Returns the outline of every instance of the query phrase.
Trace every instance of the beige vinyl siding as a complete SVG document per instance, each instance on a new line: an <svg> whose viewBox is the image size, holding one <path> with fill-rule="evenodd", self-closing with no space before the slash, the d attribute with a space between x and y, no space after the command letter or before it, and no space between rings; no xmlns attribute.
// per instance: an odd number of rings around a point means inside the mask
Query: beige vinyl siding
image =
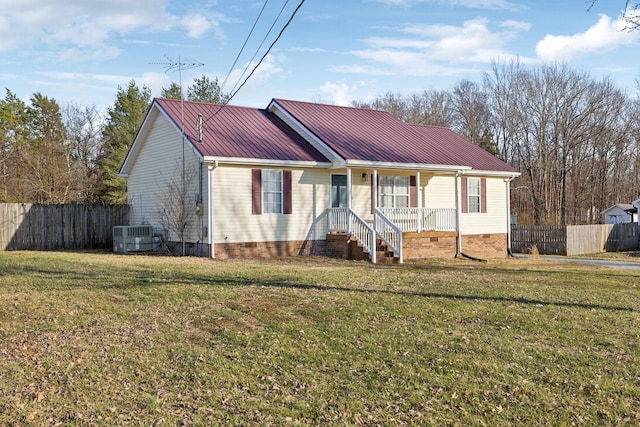
<svg viewBox="0 0 640 427"><path fill-rule="evenodd" d="M423 187L422 200L423 206L427 208L456 208L455 191L455 177L451 175L434 175L423 173L421 175L421 186Z"/></svg>
<svg viewBox="0 0 640 427"><path fill-rule="evenodd" d="M486 199L487 213L465 213L461 214L461 230L463 234L485 234L508 233L507 201L506 184L504 178L492 178L486 177Z"/></svg>
<svg viewBox="0 0 640 427"><path fill-rule="evenodd" d="M363 170L352 170L352 185L353 187L352 208L355 213L363 219L367 221L373 221L373 216L371 206L371 195L372 191L371 186L371 181L372 177L370 172L366 170L367 176L367 181L362 183L362 176Z"/></svg>
<svg viewBox="0 0 640 427"><path fill-rule="evenodd" d="M330 200L330 179L328 170L308 169L292 169L292 214L264 214L256 215L252 214L252 167L230 166L221 165L213 171L214 222L214 243L221 243L287 241L316 240L325 239L327 227L326 213Z"/></svg>
<svg viewBox="0 0 640 427"><path fill-rule="evenodd" d="M159 115L154 122L147 138L139 153L128 177L128 201L131 207L130 220L130 225L149 224L160 230L167 229L167 224L161 223L159 212L167 205L169 194L167 187L170 182L179 189L181 185L182 173L182 156L183 152L182 139L179 134L163 115ZM195 196L199 188L198 184L200 163L189 143L185 143L185 160L186 197L189 214L185 240L189 242L195 242L203 239L203 222L206 217L195 215L196 209ZM174 234L167 237L171 240L178 241L179 237ZM206 208L206 199L203 204Z"/></svg>

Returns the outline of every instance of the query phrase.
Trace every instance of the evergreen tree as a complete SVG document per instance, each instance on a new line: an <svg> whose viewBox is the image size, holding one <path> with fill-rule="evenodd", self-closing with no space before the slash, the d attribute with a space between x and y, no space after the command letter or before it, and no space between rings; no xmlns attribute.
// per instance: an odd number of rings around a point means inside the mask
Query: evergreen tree
<svg viewBox="0 0 640 427"><path fill-rule="evenodd" d="M20 157L27 169L21 176L21 182L30 201L38 203L63 203L67 202L72 181L71 166L71 160L65 145L66 137L65 130L59 105L55 100L36 92L31 99L31 104L27 110L31 132Z"/></svg>
<svg viewBox="0 0 640 427"><path fill-rule="evenodd" d="M162 98L179 100L182 98L181 89L180 85L178 83L172 82L169 88L163 88L161 92L161 96Z"/></svg>
<svg viewBox="0 0 640 427"><path fill-rule="evenodd" d="M187 99L191 101L195 101L213 103L219 104L228 102L230 98L230 94L223 93L219 85L217 77L212 80L205 75L200 78L194 78L194 84L187 89Z"/></svg>
<svg viewBox="0 0 640 427"><path fill-rule="evenodd" d="M29 124L29 117L27 113L27 105L7 88L5 98L0 100L0 202L12 202L27 201L19 183L19 178L22 174L25 165L20 161L19 157L22 147L24 147L30 131Z"/></svg>
<svg viewBox="0 0 640 427"><path fill-rule="evenodd" d="M101 189L100 200L105 203L126 203L127 199L126 186L126 179L118 176L120 168L124 160L150 105L151 99L151 91L145 86L139 88L133 79L125 88L119 87L114 105L108 109L106 123L103 133L104 141L101 155L99 161L99 167L101 175Z"/></svg>

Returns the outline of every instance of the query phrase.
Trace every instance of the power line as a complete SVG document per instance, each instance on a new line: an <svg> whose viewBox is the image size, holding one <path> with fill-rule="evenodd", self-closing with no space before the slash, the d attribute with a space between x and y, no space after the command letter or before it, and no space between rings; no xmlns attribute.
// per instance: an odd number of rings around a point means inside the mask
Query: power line
<svg viewBox="0 0 640 427"><path fill-rule="evenodd" d="M220 87L222 89L225 85L231 73L238 61L240 56L244 50L248 41L252 34L267 5L269 0L265 0L265 1L253 25L242 46L239 52L229 70L225 78Z"/></svg>
<svg viewBox="0 0 640 427"><path fill-rule="evenodd" d="M205 124L216 116L233 98L238 92L244 86L248 80L254 73L264 60L274 46L279 40L283 34L286 29L290 24L299 10L302 6L306 0L301 0L275 39L271 44L267 50L239 87L231 94L227 100L222 103L220 108L215 111L211 116L201 123Z"/></svg>
<svg viewBox="0 0 640 427"><path fill-rule="evenodd" d="M232 88L230 92L234 91L246 73L255 58L258 54L265 42L267 38L275 26L275 25L280 18L284 10L288 4L289 0L286 0L267 32L263 38L263 39L251 58L248 62L238 79Z"/></svg>

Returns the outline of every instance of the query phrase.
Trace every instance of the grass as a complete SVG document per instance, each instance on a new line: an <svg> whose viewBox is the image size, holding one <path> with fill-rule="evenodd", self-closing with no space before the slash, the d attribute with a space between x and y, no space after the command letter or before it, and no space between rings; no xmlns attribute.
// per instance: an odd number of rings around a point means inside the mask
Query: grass
<svg viewBox="0 0 640 427"><path fill-rule="evenodd" d="M443 260L387 266L319 258L219 261L201 259L70 253L0 252L0 425L419 425L636 425L640 423L640 273L535 260L503 260L483 264L460 260Z"/></svg>

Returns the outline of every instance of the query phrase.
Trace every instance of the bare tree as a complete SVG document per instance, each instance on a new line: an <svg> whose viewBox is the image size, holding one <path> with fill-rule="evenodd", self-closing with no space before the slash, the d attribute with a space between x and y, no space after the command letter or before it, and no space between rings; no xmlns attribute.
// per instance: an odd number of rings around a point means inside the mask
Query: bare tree
<svg viewBox="0 0 640 427"><path fill-rule="evenodd" d="M67 104L62 111L62 116L66 131L67 140L65 145L73 163L72 167L76 178L74 182L72 200L78 202L92 202L96 201L99 185L99 174L97 163L103 141L101 136L102 132L103 118L94 105L90 107L76 104Z"/></svg>
<svg viewBox="0 0 640 427"><path fill-rule="evenodd" d="M161 187L166 189L162 194L159 201L159 207L156 213L156 218L168 233L167 239L171 239L171 236L175 236L181 243L181 252L183 256L186 254L186 239L196 225L198 216L197 211L203 207L198 204L200 203L199 196L194 196L197 194L196 187L199 174L197 168L192 165L183 170L183 164L176 164L173 174L164 183Z"/></svg>

